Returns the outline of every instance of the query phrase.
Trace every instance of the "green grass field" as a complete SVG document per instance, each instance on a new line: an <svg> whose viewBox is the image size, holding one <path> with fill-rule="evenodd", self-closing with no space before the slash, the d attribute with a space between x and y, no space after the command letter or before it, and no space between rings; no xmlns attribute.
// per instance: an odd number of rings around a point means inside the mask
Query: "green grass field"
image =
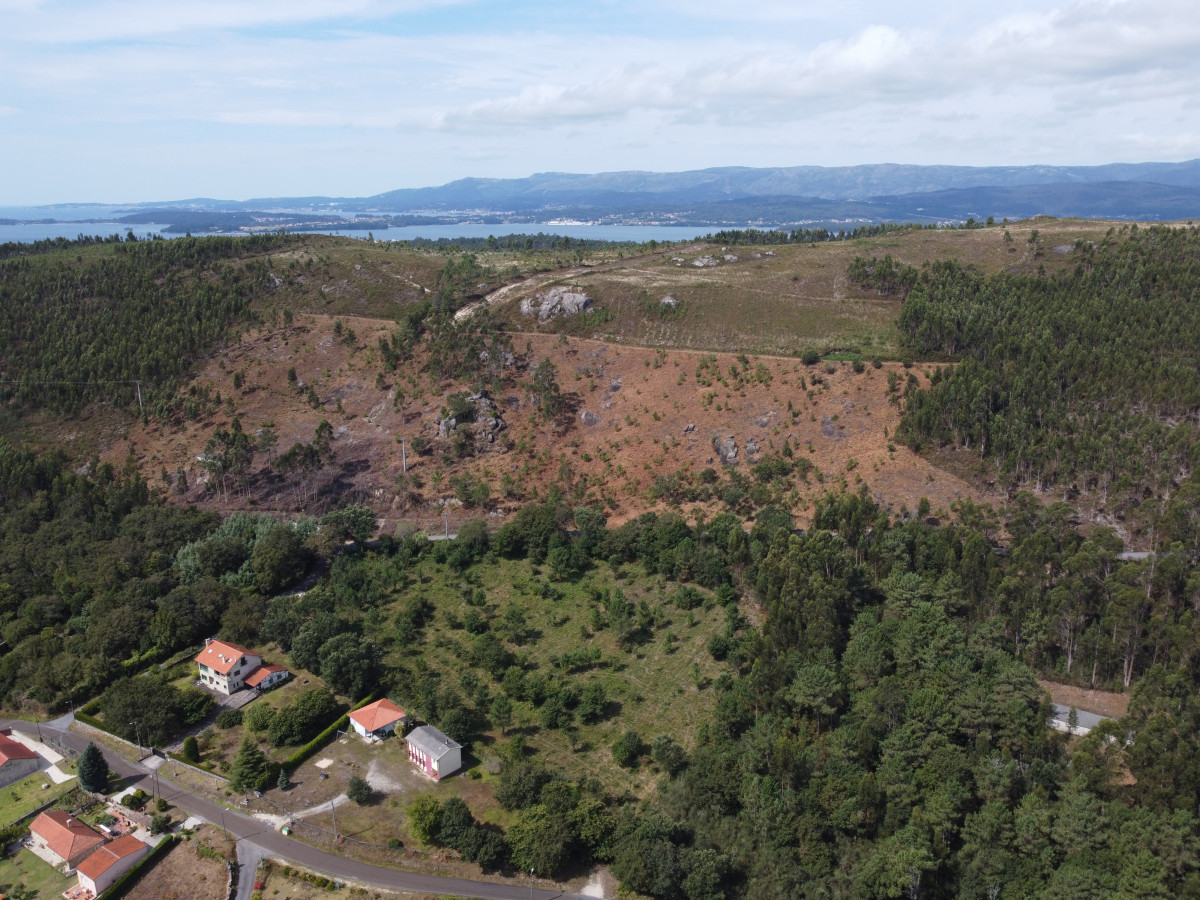
<svg viewBox="0 0 1200 900"><path fill-rule="evenodd" d="M468 573L469 580L456 576L449 567L423 560L415 570L416 582L407 592L427 598L437 610L418 644L393 648L388 663L409 669L424 666L434 669L472 705L504 692L486 672L465 664L472 637L460 624L471 610L481 614L499 632L504 614L511 606L523 613L528 637L519 644L505 643L533 672L580 687L599 680L609 701L606 718L597 724L584 724L576 718L568 729L542 728L538 709L526 701L515 702L513 722L507 735L492 727L476 744L473 752L481 760L496 753L496 744L519 731L536 754L558 771L583 773L599 779L609 792L643 794L658 774L648 764L632 770L617 766L610 752L611 743L627 729L636 730L646 743L662 733L687 741L707 711L708 686L721 669L704 647L710 636L723 628L725 613L704 590L705 604L689 613L670 604L670 593L678 588L658 576L647 576L637 564L614 570L603 562L578 581L553 583L560 599L545 599L537 593L548 585L543 571L526 561L482 562ZM622 650L610 629L594 627L592 591L619 588L633 604L646 603L655 622L641 643ZM553 663L566 653L581 648L596 648L601 660L587 670L566 672ZM394 693L399 701L415 701L412 688L401 684ZM472 607L463 596L483 591L484 606ZM385 618L393 616L398 604L385 610Z"/></svg>
<svg viewBox="0 0 1200 900"><path fill-rule="evenodd" d="M17 821L39 807L56 799L76 786L77 782L72 780L57 786L45 772L38 772L19 781L0 789L0 823L6 824ZM75 775L75 764L65 759L58 767L66 773Z"/></svg>
<svg viewBox="0 0 1200 900"><path fill-rule="evenodd" d="M1012 241L1005 241L1005 227L970 230L923 230L819 245L733 246L702 245L630 258L552 282L581 287L613 317L588 329L583 321L540 325L519 313L520 290L498 308L511 330L564 330L618 343L732 352L740 351L789 356L810 348L820 351L853 350L869 358L895 359L903 355L896 323L901 301L864 290L846 280L847 267L854 257L891 254L895 260L919 267L926 260L949 258L989 271L1035 271L1042 265L1049 274L1075 263L1070 254L1055 254L1053 247L1073 244L1076 239L1101 240L1111 224L1073 220L1037 220L1008 227ZM1027 241L1034 228L1039 230L1042 253L1034 257ZM705 254L721 261L716 267L696 267L692 262ZM669 294L680 304L675 309L662 306L658 300ZM738 257L735 262L724 262L725 253Z"/></svg>
<svg viewBox="0 0 1200 900"><path fill-rule="evenodd" d="M20 884L35 891L39 900L51 900L60 896L63 892L77 883L75 876L66 877L28 850L20 849L15 856L0 861L0 885Z"/></svg>

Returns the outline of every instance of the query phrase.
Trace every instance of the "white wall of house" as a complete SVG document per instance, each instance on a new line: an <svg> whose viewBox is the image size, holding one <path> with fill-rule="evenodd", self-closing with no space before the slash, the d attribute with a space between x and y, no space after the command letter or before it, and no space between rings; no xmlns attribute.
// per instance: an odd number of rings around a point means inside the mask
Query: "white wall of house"
<svg viewBox="0 0 1200 900"><path fill-rule="evenodd" d="M457 749L448 749L447 752L435 761L434 765L439 777L444 777L457 771L461 766L461 751Z"/></svg>
<svg viewBox="0 0 1200 900"><path fill-rule="evenodd" d="M97 896L109 887L116 880L136 865L146 854L149 850L148 845L145 851L139 851L116 861L94 880L81 873L77 874L80 886L92 891Z"/></svg>

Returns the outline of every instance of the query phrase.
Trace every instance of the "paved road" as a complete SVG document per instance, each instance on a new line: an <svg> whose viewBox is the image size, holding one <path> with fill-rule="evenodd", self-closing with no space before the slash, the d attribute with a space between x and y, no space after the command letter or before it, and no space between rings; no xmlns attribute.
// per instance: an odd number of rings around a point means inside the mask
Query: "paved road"
<svg viewBox="0 0 1200 900"><path fill-rule="evenodd" d="M268 823L224 807L195 794L164 777L168 767L163 765L157 773L163 796L171 803L188 813L219 825L232 834L241 846L252 845L265 856L280 858L297 865L332 877L358 881L393 889L492 900L589 900L579 895L513 885L425 875L381 867L345 858L310 846L278 833ZM144 783L148 789L154 774L150 768L132 763L110 750L98 744L114 774ZM60 730L65 718L56 721L60 728L52 728L44 722L41 727L64 744L82 752L89 739L77 733ZM0 726L26 731L32 723L0 720ZM243 876L245 881L252 881L254 873L253 868Z"/></svg>

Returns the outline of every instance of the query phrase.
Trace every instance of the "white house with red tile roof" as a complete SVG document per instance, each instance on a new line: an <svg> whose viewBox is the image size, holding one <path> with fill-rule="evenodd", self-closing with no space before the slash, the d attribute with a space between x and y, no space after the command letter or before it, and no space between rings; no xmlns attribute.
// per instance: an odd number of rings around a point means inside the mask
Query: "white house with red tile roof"
<svg viewBox="0 0 1200 900"><path fill-rule="evenodd" d="M285 667L273 664L263 664L251 672L244 682L245 686L263 692L287 679L289 672Z"/></svg>
<svg viewBox="0 0 1200 900"><path fill-rule="evenodd" d="M105 838L77 818L69 815L65 811L56 809L40 813L30 825L29 849L39 856L57 866L65 863L71 868L75 868L97 847L105 842Z"/></svg>
<svg viewBox="0 0 1200 900"><path fill-rule="evenodd" d="M41 759L37 753L22 743L11 738L11 730L6 729L0 733L0 786L8 785L38 771L41 765Z"/></svg>
<svg viewBox="0 0 1200 900"><path fill-rule="evenodd" d="M364 738L373 737L380 738L395 731L398 725L402 731L406 720L406 712L387 698L383 698L350 713L349 718L355 731Z"/></svg>
<svg viewBox="0 0 1200 900"><path fill-rule="evenodd" d="M248 687L253 687L261 691L285 679L288 675L287 669L279 666L263 666L261 656L237 644L213 639L209 639L195 659L198 665L200 682L214 691L228 695Z"/></svg>
<svg viewBox="0 0 1200 900"><path fill-rule="evenodd" d="M124 835L109 843L101 846L79 864L77 868L78 881L80 886L98 896L122 875L138 863L149 851L150 847L132 835Z"/></svg>
<svg viewBox="0 0 1200 900"><path fill-rule="evenodd" d="M216 640L209 640L195 659L199 667L200 681L206 686L226 695L234 693L243 687L246 677L261 665L261 657L248 649L232 643Z"/></svg>

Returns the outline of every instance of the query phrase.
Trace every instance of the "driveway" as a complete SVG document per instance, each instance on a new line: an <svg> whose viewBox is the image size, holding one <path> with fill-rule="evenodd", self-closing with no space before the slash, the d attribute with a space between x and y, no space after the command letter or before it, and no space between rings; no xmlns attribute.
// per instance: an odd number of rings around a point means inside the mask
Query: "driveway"
<svg viewBox="0 0 1200 900"><path fill-rule="evenodd" d="M337 878L405 891L491 900L584 900L584 896L517 885L500 884L426 875L391 869L344 858L299 842L283 835L264 822L214 803L166 779L164 766L157 773L163 795L169 802L190 814L222 827L238 841L240 861L242 843L247 844L247 857L259 851L263 857L279 858L304 868ZM151 768L131 762L98 744L112 771L120 776L136 780L151 778ZM86 736L50 728L43 722L42 727L67 746L81 752L89 741ZM29 723L0 720L0 727L27 728ZM251 868L242 878L252 885L255 869ZM241 893L243 883L239 879L239 897L246 896Z"/></svg>

